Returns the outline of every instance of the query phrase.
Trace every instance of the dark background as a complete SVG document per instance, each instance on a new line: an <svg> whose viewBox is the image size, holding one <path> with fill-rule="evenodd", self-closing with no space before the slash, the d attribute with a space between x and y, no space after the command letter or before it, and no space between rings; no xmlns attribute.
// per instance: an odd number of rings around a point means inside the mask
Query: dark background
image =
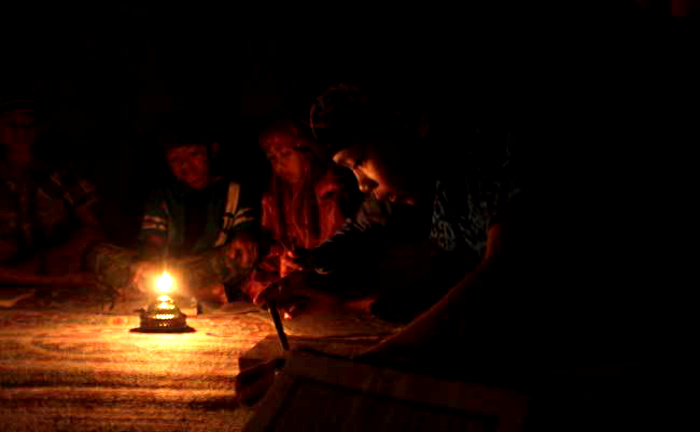
<svg viewBox="0 0 700 432"><path fill-rule="evenodd" d="M526 244L534 276L522 285L523 292L543 292L541 308L551 304L563 321L551 321L554 331L568 320L579 323L584 346L596 346L594 353L611 358L624 351L643 361L660 355L673 362L669 336L693 327L672 324L677 317L695 316L679 312L686 303L676 294L698 276L686 274L697 266L688 250L696 247L690 236L698 222L689 215L697 196L696 159L698 117L697 20L671 17L669 1L611 2L599 10L586 9L584 2L534 9L531 4L485 14L455 6L392 10L362 9L349 4L341 11L256 12L199 6L184 9L117 2L73 2L2 11L1 94L31 94L42 102L49 129L41 152L53 161L72 161L96 184L103 199L102 216L109 239L118 244L131 245L138 230L142 203L151 185L168 176L155 138L160 118L185 110L217 136L222 145L221 165L227 167L226 173L259 192L265 187L269 171L255 139L266 116L283 109L304 117L314 97L331 84L346 80L412 97L427 109L444 138L428 151L440 152L459 165L470 123L487 120L511 125L525 158L528 187L536 195L528 217L530 243Z"/></svg>
<svg viewBox="0 0 700 432"><path fill-rule="evenodd" d="M29 94L41 101L49 127L41 152L54 161L72 161L97 185L103 198L103 218L111 240L129 245L137 231L142 203L150 185L168 176L155 137L161 119L176 111L185 111L217 137L223 149L220 159L228 174L259 191L265 186L269 170L255 140L265 116L283 109L304 118L313 99L330 84L349 81L408 96L430 112L434 128L447 131L435 150L459 160L467 124L486 119L511 125L531 163L529 178L546 199L541 218L557 223L580 227L572 235L592 234L588 242L600 245L617 236L622 244L637 240L640 230L660 231L664 202L676 202L669 194L688 179L669 179L680 172L691 137L690 112L684 109L697 78L692 78L693 42L697 33L692 20L672 18L669 2L615 2L596 12L579 5L561 11L524 5L491 9L453 9L436 4L420 9L359 9L296 11L248 11L205 6L180 8L120 2L107 3L82 1L9 9L3 13L2 60L2 92L8 96ZM622 228L612 228L612 221L625 221ZM661 246L645 244L655 255Z"/></svg>
<svg viewBox="0 0 700 432"><path fill-rule="evenodd" d="M41 157L57 163L71 162L98 187L103 200L102 215L110 240L128 245L136 233L142 204L150 186L168 176L156 138L160 123L176 112L183 112L223 144L219 164L226 167L226 173L260 191L266 184L269 170L257 145L257 135L268 114L285 111L306 119L311 103L327 86L345 81L407 95L415 104L450 115L435 116L434 124L469 120L468 106L477 108L471 114L486 115L488 105L514 111L507 101L514 87L514 66L520 61L511 54L517 41L514 28L504 32L504 21L493 27L475 26L479 19L443 19L444 13L397 16L394 11L356 11L356 15L330 11L325 19L302 14L300 19L202 6L183 8L150 5L78 1L7 9L3 15L6 25L2 39L2 96L37 98L47 129L39 149ZM477 93L483 96L481 104L475 101Z"/></svg>

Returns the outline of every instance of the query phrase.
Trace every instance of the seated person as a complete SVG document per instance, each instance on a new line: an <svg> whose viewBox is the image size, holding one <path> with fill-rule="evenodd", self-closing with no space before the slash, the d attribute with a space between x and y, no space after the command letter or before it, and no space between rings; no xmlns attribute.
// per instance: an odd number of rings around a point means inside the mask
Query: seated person
<svg viewBox="0 0 700 432"><path fill-rule="evenodd" d="M361 199L353 179L349 172L327 162L321 149L311 138L304 125L289 119L277 119L268 125L259 137L259 143L272 167L272 176L268 189L263 195L261 224L266 240L264 255L256 267L244 289L250 298L254 298L270 284L297 268L290 257L295 249L308 249L315 248L334 234L357 209Z"/></svg>
<svg viewBox="0 0 700 432"><path fill-rule="evenodd" d="M361 191L372 194L379 200L411 206L428 206L433 210L429 229L417 228L437 247L445 252L446 264L436 274L444 272L452 287L403 331L388 339L364 357L379 362L384 358L390 363L400 358L421 359L430 362L426 355L442 362L442 371L462 370L462 358L450 350L455 340L463 340L469 335L484 355L474 358L481 366L497 368L497 360L507 360L503 350L483 351L489 340L514 350L517 345L512 337L497 339L495 334L504 335L505 322L491 323L488 331L483 331L480 319L490 323L489 311L500 318L504 315L495 312L495 307L516 307L520 298L512 285L503 281L508 272L502 270L519 242L514 239L522 195L514 167L509 160L510 135L497 128L482 127L469 134L470 157L461 159L456 167L445 162L432 172L426 145L421 139L419 120L397 115L391 104L361 97L359 90L344 85L328 90L312 110L311 122L320 142L327 146L335 162L353 171ZM292 273L260 294L255 300L261 304L273 298L279 306L300 293L325 302L333 300L332 292L313 292L324 285L309 283L321 274L332 273L336 265L352 258L383 225L359 218L337 235L305 256L296 256L297 263L309 271Z"/></svg>
<svg viewBox="0 0 700 432"><path fill-rule="evenodd" d="M191 295L200 300L224 303L237 297L237 287L250 270L257 259L257 217L250 197L238 183L226 180L211 169L214 156L218 150L218 144L203 137L201 130L190 124L181 123L162 135L161 142L172 178L166 185L155 190L146 204L139 239L140 249L138 253L104 244L91 250L90 261L101 282L118 289L123 296L154 293L154 280L166 267L174 273L175 279L184 290L183 294Z"/></svg>
<svg viewBox="0 0 700 432"><path fill-rule="evenodd" d="M415 164L421 164L420 175L407 176L409 184L417 189L421 199L417 202L379 194L358 176L359 188L366 196L357 213L325 242L312 249L297 248L286 256L296 270L314 270L290 276L301 279L296 290L299 300L310 296L309 301L300 301L299 305L315 310L340 307L367 312L387 321L408 322L435 303L464 273L462 262L453 251L448 252L429 240L433 215L430 185L436 183L429 161L429 155L421 154ZM411 124L413 139L428 141L427 120L417 110L417 119ZM327 117L333 116L333 100L328 100L316 108ZM327 138L318 126L319 115L315 114L312 119L317 121L315 132L322 141ZM289 304L284 311L289 318L291 310L301 311L297 304ZM391 158L398 162L405 161L407 157L398 153ZM333 295L327 297L324 286L333 291ZM316 286L309 292L302 292L308 286Z"/></svg>
<svg viewBox="0 0 700 432"><path fill-rule="evenodd" d="M53 167L38 158L36 148L44 129L39 120L35 102L30 100L6 100L0 104L0 286L20 286L43 287L45 293L55 288L75 288L95 286L91 274L83 269L83 257L88 246L102 236L95 215L96 194L93 186L76 175L74 167Z"/></svg>

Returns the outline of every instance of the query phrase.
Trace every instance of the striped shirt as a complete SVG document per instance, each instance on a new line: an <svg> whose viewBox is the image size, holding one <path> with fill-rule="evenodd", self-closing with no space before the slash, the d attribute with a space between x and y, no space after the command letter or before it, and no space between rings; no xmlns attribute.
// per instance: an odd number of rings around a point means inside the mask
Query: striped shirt
<svg viewBox="0 0 700 432"><path fill-rule="evenodd" d="M251 230L257 227L257 218L253 201L242 190L238 183L225 181L220 179L202 191L188 191L176 186L155 191L147 202L142 220L140 236L142 243L148 238L154 236L164 239L165 246L161 254L176 257L197 254L227 244L240 230Z"/></svg>

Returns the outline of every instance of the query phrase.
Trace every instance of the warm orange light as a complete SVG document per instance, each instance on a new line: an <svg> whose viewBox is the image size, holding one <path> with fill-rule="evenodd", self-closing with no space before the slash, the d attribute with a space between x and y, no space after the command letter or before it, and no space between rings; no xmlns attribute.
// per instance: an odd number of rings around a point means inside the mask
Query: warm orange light
<svg viewBox="0 0 700 432"><path fill-rule="evenodd" d="M173 286L173 282L172 278L167 271L164 271L162 275L160 276L156 282L156 286L159 292L166 293L170 292Z"/></svg>

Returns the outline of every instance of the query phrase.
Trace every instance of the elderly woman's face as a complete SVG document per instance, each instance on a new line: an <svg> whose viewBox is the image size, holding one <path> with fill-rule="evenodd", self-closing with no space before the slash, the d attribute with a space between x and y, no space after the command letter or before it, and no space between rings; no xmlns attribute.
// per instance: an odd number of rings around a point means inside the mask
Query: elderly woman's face
<svg viewBox="0 0 700 432"><path fill-rule="evenodd" d="M303 179L304 174L305 160L299 151L294 150L294 145L293 141L295 138L282 134L272 134L264 139L262 144L267 158L270 162L274 173L284 181L292 184L297 183Z"/></svg>
<svg viewBox="0 0 700 432"><path fill-rule="evenodd" d="M371 142L359 142L336 153L333 157L335 163L351 169L357 179L360 190L364 193L373 193L377 199L404 204L415 205L414 191L409 188L407 167L396 162L399 158L398 150L392 146L387 145L379 146Z"/></svg>
<svg viewBox="0 0 700 432"><path fill-rule="evenodd" d="M35 117L31 111L23 110L16 110L3 114L0 118L0 143L7 149L7 158L9 162L15 165L24 165L30 163L33 159L33 148L37 135L37 128L35 124Z"/></svg>

